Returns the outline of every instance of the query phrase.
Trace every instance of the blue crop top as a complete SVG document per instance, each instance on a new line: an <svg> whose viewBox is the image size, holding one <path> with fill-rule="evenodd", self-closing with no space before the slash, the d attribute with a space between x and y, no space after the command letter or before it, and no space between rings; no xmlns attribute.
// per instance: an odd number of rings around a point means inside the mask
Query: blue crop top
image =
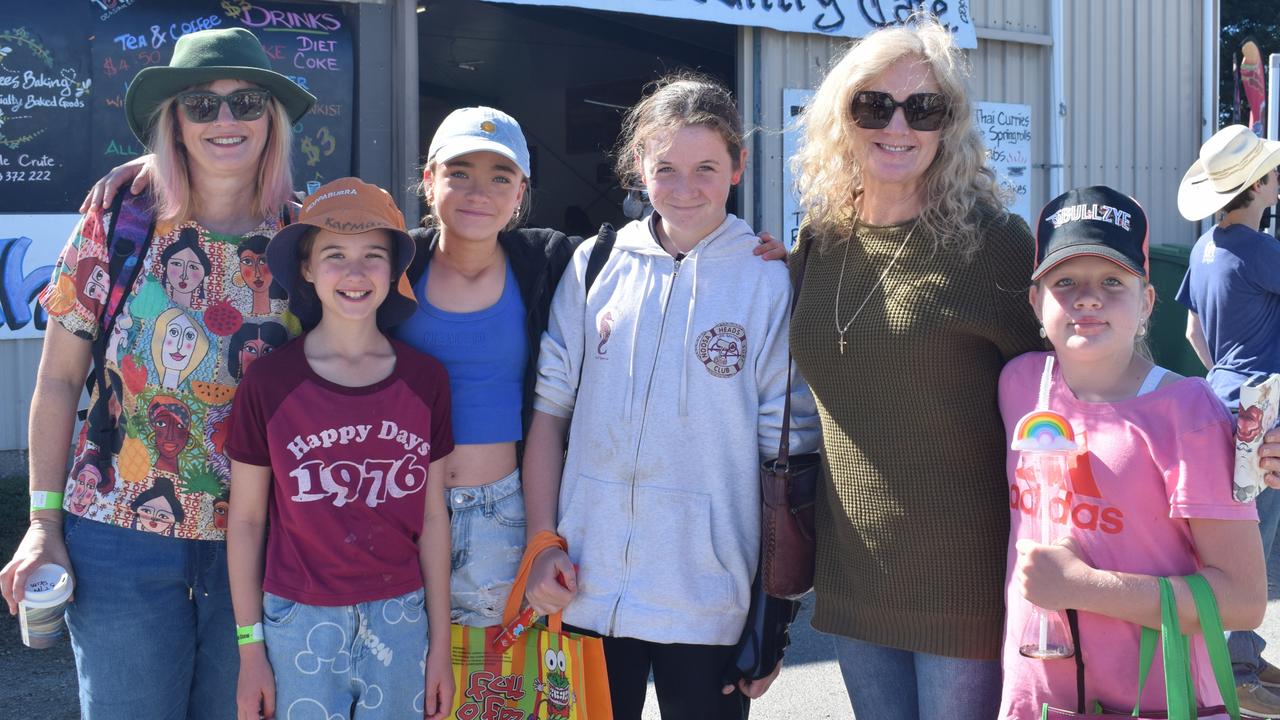
<svg viewBox="0 0 1280 720"><path fill-rule="evenodd" d="M433 306L427 301L428 272L424 272L414 288L419 309L398 327L396 336L414 348L437 358L447 369L452 399L452 424L455 444L480 444L522 440L522 396L524 375L529 353L525 327L525 310L517 281L508 259L503 291L498 301L487 309L465 313L449 312Z"/></svg>

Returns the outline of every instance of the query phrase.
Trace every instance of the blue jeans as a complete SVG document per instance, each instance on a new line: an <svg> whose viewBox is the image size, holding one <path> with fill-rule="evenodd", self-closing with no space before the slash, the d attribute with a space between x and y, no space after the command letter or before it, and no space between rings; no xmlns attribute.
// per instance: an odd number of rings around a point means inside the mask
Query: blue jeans
<svg viewBox="0 0 1280 720"><path fill-rule="evenodd" d="M125 719L132 720L234 719L238 656L227 572L224 542L169 538L65 515L64 536L75 576L74 602L68 604L66 616L77 668L81 716L87 720Z"/></svg>
<svg viewBox="0 0 1280 720"><path fill-rule="evenodd" d="M263 619L266 650L276 679L277 718L349 718L354 715L362 720L413 719L423 718L424 674L428 629L422 588L397 597L345 606L312 606L264 592Z"/></svg>
<svg viewBox="0 0 1280 720"><path fill-rule="evenodd" d="M1001 669L999 660L969 660L896 649L832 634L844 682L857 720L931 720L937 718L952 720L991 720L998 715L1001 693Z"/></svg>
<svg viewBox="0 0 1280 720"><path fill-rule="evenodd" d="M1254 630L1227 632L1227 644L1237 684L1258 681L1258 672L1265 666L1262 653L1266 646L1265 640ZM1280 491L1267 487L1255 498L1263 547L1264 567L1270 557L1280 522Z"/></svg>
<svg viewBox="0 0 1280 720"><path fill-rule="evenodd" d="M525 548L526 520L519 470L502 479L484 486L449 488L446 500L451 516L451 622L476 627L493 626L499 622Z"/></svg>

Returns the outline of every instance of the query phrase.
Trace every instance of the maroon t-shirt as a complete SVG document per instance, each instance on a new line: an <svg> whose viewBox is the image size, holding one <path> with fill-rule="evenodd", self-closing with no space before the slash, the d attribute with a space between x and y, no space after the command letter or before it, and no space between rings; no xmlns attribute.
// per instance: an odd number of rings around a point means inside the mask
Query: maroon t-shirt
<svg viewBox="0 0 1280 720"><path fill-rule="evenodd" d="M417 544L423 525L428 465L453 451L449 387L445 368L435 359L392 339L396 367L388 378L366 387L347 387L325 380L312 370L304 355L304 335L252 363L235 396L225 453L235 461L272 468L264 590L297 602L326 606L346 605L397 596L422 587Z"/></svg>

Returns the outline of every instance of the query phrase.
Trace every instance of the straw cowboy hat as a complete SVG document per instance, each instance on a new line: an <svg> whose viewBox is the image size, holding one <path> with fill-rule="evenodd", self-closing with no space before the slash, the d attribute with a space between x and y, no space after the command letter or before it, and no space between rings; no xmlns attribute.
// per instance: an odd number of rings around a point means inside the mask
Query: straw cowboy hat
<svg viewBox="0 0 1280 720"><path fill-rule="evenodd" d="M1198 160L1194 162L1181 181L1177 197L1179 212L1188 220L1197 221L1214 214L1280 164L1280 142L1263 140L1243 125L1230 125L1217 132L1201 147Z"/></svg>
<svg viewBox="0 0 1280 720"><path fill-rule="evenodd" d="M153 66L141 70L129 85L125 100L125 110L130 128L142 143L148 143L155 109L166 100L186 88L223 79L240 79L268 90L283 106L291 121L296 123L316 102L312 95L287 77L272 70L269 58L258 39L249 31L242 28L197 31L183 36L176 41L173 56L167 66Z"/></svg>

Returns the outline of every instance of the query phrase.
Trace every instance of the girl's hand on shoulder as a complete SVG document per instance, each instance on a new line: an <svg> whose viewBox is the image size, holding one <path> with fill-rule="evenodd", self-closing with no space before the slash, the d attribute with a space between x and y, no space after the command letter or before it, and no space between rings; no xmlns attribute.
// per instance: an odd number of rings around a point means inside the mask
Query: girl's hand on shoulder
<svg viewBox="0 0 1280 720"><path fill-rule="evenodd" d="M1081 559L1078 546L1072 538L1063 538L1053 545L1045 545L1029 539L1021 539L1015 544L1018 556L1014 570L1012 581L1025 599L1038 606L1050 610L1061 610L1080 606L1076 599L1081 588L1087 587L1089 575L1095 570Z"/></svg>
<svg viewBox="0 0 1280 720"><path fill-rule="evenodd" d="M450 716L455 693L455 686L449 648L447 644L441 649L429 651L426 660L424 695L424 716L426 720L434 720Z"/></svg>
<svg viewBox="0 0 1280 720"><path fill-rule="evenodd" d="M258 720L262 718L269 720L275 717L275 688L274 675L265 651L265 646L258 642L256 651L241 652L236 698L237 702L237 720Z"/></svg>
<svg viewBox="0 0 1280 720"><path fill-rule="evenodd" d="M117 192L128 183L130 192L135 195L140 193L150 184L154 170L151 164L154 155L144 155L115 167L93 185L79 208L80 214L86 214L91 208L99 207L105 210L111 207L112 202Z"/></svg>
<svg viewBox="0 0 1280 720"><path fill-rule="evenodd" d="M1263 443L1259 448L1259 455L1260 465L1264 472L1264 480L1267 486L1273 488L1280 488L1280 428L1271 430L1265 434Z"/></svg>
<svg viewBox="0 0 1280 720"><path fill-rule="evenodd" d="M576 572L572 562L564 551L554 547L543 551L535 558L531 568L526 590L526 598L530 606L540 615L546 616L560 611L571 602L577 590Z"/></svg>
<svg viewBox="0 0 1280 720"><path fill-rule="evenodd" d="M753 254L760 256L762 260L770 261L773 260L784 260L787 256L787 251L782 242L776 239L768 231L763 231L758 234L758 244L753 250Z"/></svg>

